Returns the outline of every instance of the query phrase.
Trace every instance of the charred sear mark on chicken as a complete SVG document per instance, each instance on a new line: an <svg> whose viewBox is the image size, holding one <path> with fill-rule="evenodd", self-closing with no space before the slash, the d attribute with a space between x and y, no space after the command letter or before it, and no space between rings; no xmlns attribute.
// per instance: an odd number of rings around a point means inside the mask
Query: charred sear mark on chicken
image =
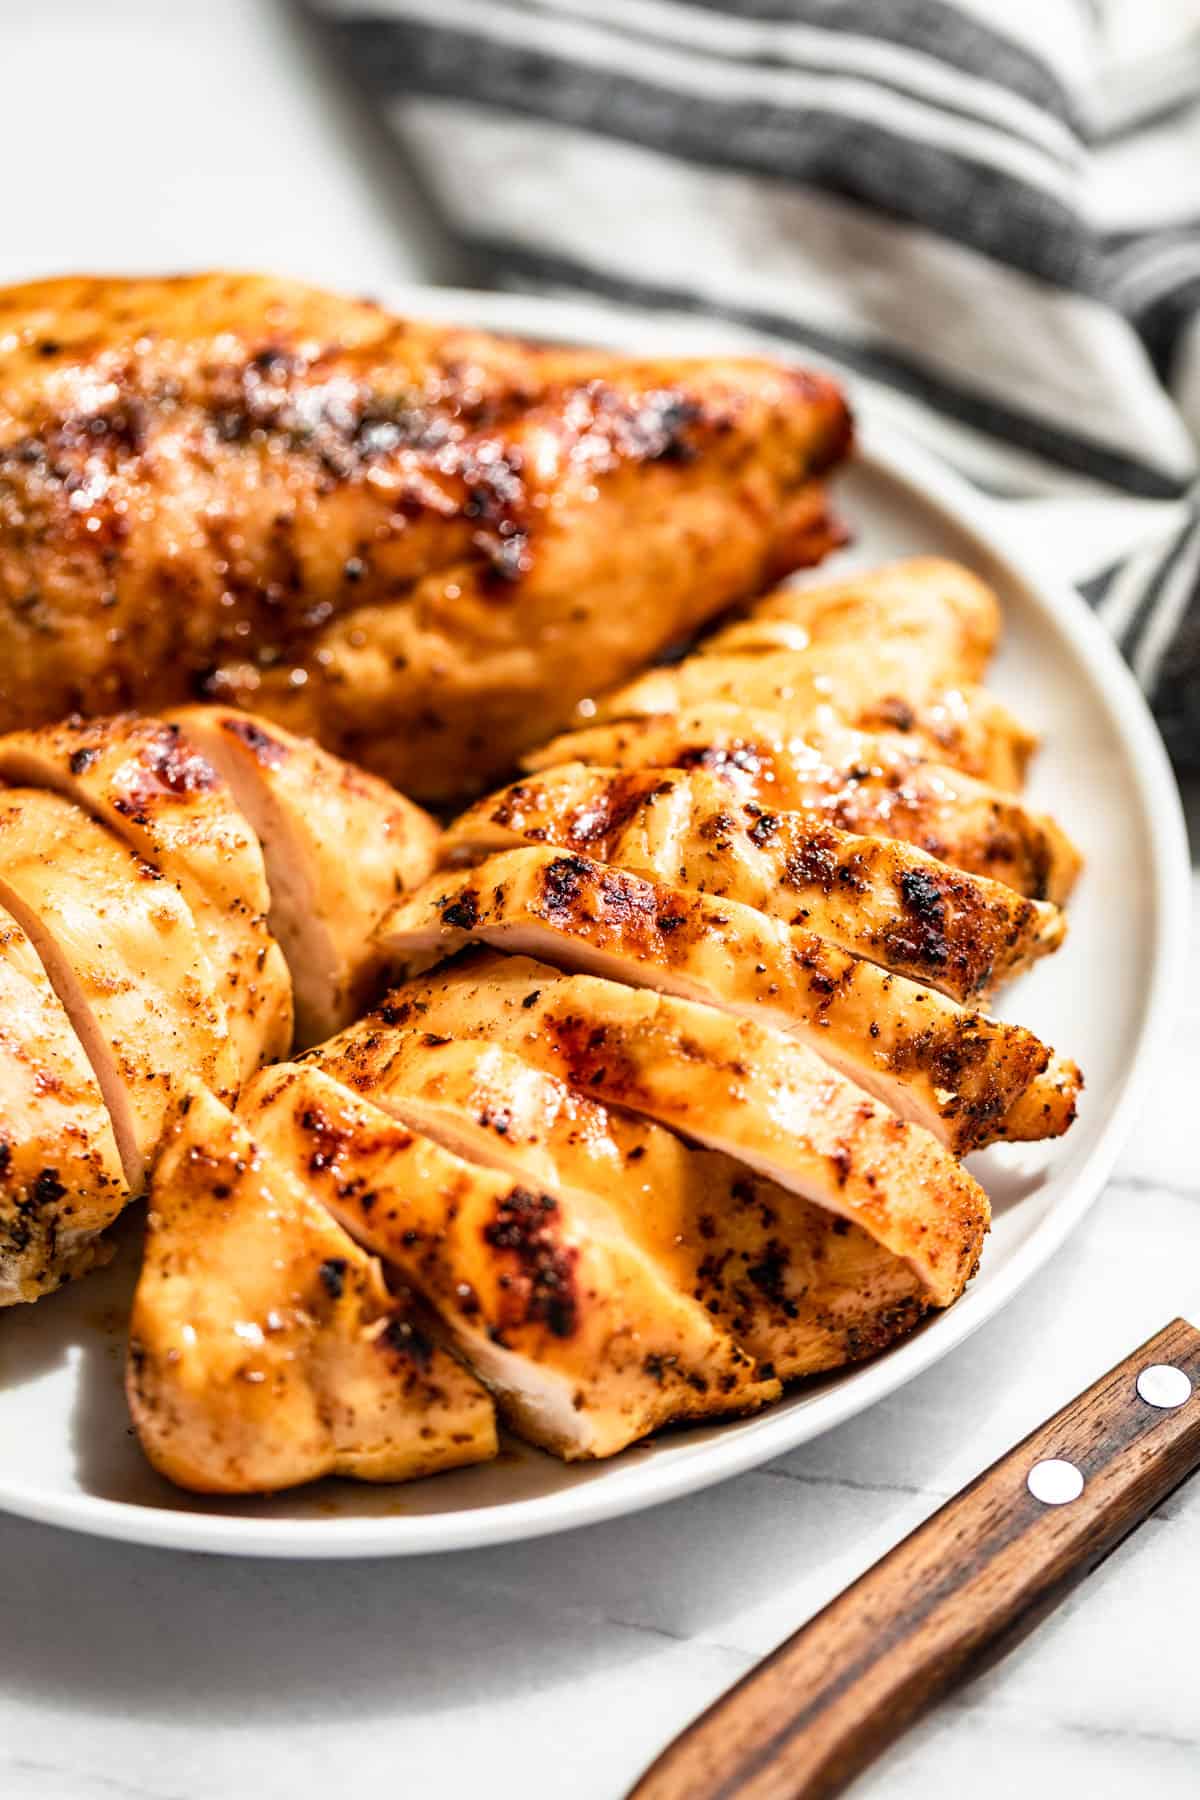
<svg viewBox="0 0 1200 1800"><path fill-rule="evenodd" d="M558 1201L552 1196L515 1186L497 1205L495 1217L483 1230L484 1241L493 1248L513 1255L517 1271L502 1299L500 1330L532 1322L544 1324L556 1338L572 1337L578 1325L578 1297L574 1280L578 1251L560 1241L561 1220Z"/></svg>
<svg viewBox="0 0 1200 1800"><path fill-rule="evenodd" d="M277 767L287 760L288 750L278 737L272 734L257 721L249 717L233 715L222 719L220 728L246 746L258 763L266 767Z"/></svg>
<svg viewBox="0 0 1200 1800"><path fill-rule="evenodd" d="M396 1313L388 1322L377 1341L383 1350L412 1364L421 1371L429 1370L434 1354L434 1341L409 1318Z"/></svg>

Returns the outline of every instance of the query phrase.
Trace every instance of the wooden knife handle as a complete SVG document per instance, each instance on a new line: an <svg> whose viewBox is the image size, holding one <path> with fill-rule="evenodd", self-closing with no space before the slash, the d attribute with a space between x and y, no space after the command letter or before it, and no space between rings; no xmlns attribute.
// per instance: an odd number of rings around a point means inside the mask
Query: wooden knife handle
<svg viewBox="0 0 1200 1800"><path fill-rule="evenodd" d="M919 1714L1026 1631L1200 1464L1200 1331L1177 1319L963 1490L728 1692L666 1749L631 1792L630 1800L808 1800L837 1794ZM1078 1497L1057 1504L1037 1499L1028 1482L1032 1468L1050 1459L1066 1461L1084 1478ZM1146 1391L1177 1404L1153 1406L1138 1393L1138 1375L1159 1364L1187 1374L1190 1394L1178 1374L1144 1382ZM1072 1489L1070 1468L1034 1479Z"/></svg>

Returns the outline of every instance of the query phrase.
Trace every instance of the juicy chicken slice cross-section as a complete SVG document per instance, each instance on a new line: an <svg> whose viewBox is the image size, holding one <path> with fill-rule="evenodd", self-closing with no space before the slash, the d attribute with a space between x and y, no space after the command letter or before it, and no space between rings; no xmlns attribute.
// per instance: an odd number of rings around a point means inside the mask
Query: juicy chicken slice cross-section
<svg viewBox="0 0 1200 1800"><path fill-rule="evenodd" d="M618 682L701 625L842 541L821 478L850 448L851 420L839 390L829 378L762 358L637 359L596 349L554 348L396 317L376 306L265 276L217 272L154 280L74 276L0 291L0 729L31 725L75 711L149 710L201 697L248 706L355 759L420 797L446 799L500 780L521 751L567 723L580 696Z"/></svg>
<svg viewBox="0 0 1200 1800"><path fill-rule="evenodd" d="M84 1051L27 935L9 914L0 912L0 1306L34 1300L105 1258L101 1234L124 1206L128 1193L107 1109Z"/></svg>
<svg viewBox="0 0 1200 1800"><path fill-rule="evenodd" d="M91 1062L112 1121L126 1179L133 1190L141 1191L179 1080L195 1075L220 1094L233 1095L238 1087L237 1061L227 1028L224 1007L194 920L178 889L88 815L57 794L42 790L0 791L0 903L12 913L31 940Z"/></svg>
<svg viewBox="0 0 1200 1800"><path fill-rule="evenodd" d="M372 932L386 906L425 878L434 865L439 832L433 819L382 781L263 719L225 707L187 707L171 715L172 725L219 771L261 843L269 886L269 922L291 968L297 1045L302 1048L342 1028L368 1004L380 969Z"/></svg>
<svg viewBox="0 0 1200 1800"><path fill-rule="evenodd" d="M644 1114L706 1146L737 1158L753 1170L863 1229L915 1271L934 1305L949 1305L973 1273L989 1221L988 1199L980 1187L929 1132L902 1120L832 1069L799 1041L772 1027L704 1005L590 976L566 973L528 957L471 953L397 989L373 1012L317 1053L325 1067L387 1056L389 1025L419 1023L428 1034L490 1041L511 1049L603 1102Z"/></svg>
<svg viewBox="0 0 1200 1800"><path fill-rule="evenodd" d="M351 1234L395 1269L433 1308L459 1354L496 1394L502 1415L521 1435L569 1460L609 1456L669 1421L752 1410L779 1395L779 1382L764 1376L697 1302L671 1288L613 1213L584 1192L539 1186L463 1159L390 1117L313 1066L285 1065L256 1077L245 1105L253 1134L275 1160L302 1173L309 1190Z"/></svg>
<svg viewBox="0 0 1200 1800"><path fill-rule="evenodd" d="M474 940L562 966L720 1007L772 1023L801 1037L825 1061L962 1155L996 1140L1051 1137L1064 1131L1073 1119L1080 1078L1073 1065L1059 1064L1031 1032L966 1011L937 993L858 959L817 937L741 904L659 884L571 853L531 846L493 856L469 872L443 874L397 906L381 926L381 941L401 972L412 972Z"/></svg>
<svg viewBox="0 0 1200 1800"><path fill-rule="evenodd" d="M372 1049L357 1037L310 1055L373 1103L460 1154L537 1186L567 1186L590 1193L609 1206L674 1288L693 1297L752 1355L787 1381L875 1354L916 1323L930 1303L914 1273L863 1230L749 1170L731 1157L692 1146L664 1127L585 1095L524 1057L498 1045L426 1032L418 1021L407 1028L392 1025Z"/></svg>
<svg viewBox="0 0 1200 1800"><path fill-rule="evenodd" d="M1002 884L952 868L908 844L843 832L806 814L769 810L732 792L726 783L705 771L611 770L570 765L519 782L478 803L451 826L443 842L447 860L466 860L531 841L553 844L672 884L743 903L815 933L849 952L966 1002L982 998L1029 963L1059 947L1066 923L1058 907L1026 899Z"/></svg>
<svg viewBox="0 0 1200 1800"><path fill-rule="evenodd" d="M267 926L268 889L260 844L214 768L165 723L128 714L90 721L77 718L0 738L0 781L55 790L91 814L178 887L195 920L223 1003L241 1078L288 1053L292 1037L291 984L283 957Z"/></svg>
<svg viewBox="0 0 1200 1800"><path fill-rule="evenodd" d="M236 1494L278 1490L329 1475L396 1483L488 1459L497 1449L493 1403L478 1382L428 1335L409 1298L388 1293L379 1264L343 1231L291 1170L272 1161L235 1116L198 1084L186 1090L153 1178L144 1261L131 1317L126 1391L140 1442L153 1466L177 1485L200 1492Z"/></svg>
<svg viewBox="0 0 1200 1800"><path fill-rule="evenodd" d="M588 727L557 737L524 759L525 768L538 773L572 761L619 769L674 768L706 770L766 808L813 813L843 831L906 841L951 865L1001 882L1030 898L1064 904L1082 867L1079 852L1052 818L1028 807L1017 797L921 753L921 748L900 732L866 733L840 723L830 707L797 732L781 714L728 702L715 702L675 714L652 715Z"/></svg>

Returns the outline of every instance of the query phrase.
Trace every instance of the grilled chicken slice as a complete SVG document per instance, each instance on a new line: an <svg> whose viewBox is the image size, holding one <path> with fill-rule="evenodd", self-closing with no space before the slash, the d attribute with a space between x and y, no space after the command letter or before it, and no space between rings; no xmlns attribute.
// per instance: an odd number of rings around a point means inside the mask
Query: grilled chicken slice
<svg viewBox="0 0 1200 1800"><path fill-rule="evenodd" d="M530 847L496 855L468 873L445 874L397 906L381 926L381 941L402 972L420 968L474 940L499 948L768 1021L802 1038L827 1063L962 1155L996 1140L1060 1136L1074 1117L1080 1078L1074 1065L1058 1063L1031 1032L963 1010L946 998L739 903L654 883L574 854Z"/></svg>
<svg viewBox="0 0 1200 1800"><path fill-rule="evenodd" d="M85 1053L28 937L10 915L0 910L0 1063L4 1087L0 1100L0 1306L34 1300L107 1257L100 1235L129 1198L109 1116Z"/></svg>
<svg viewBox="0 0 1200 1800"><path fill-rule="evenodd" d="M702 641L680 665L652 670L580 711L604 721L679 711L696 704L722 702L764 707L782 713L793 730L806 730L833 711L847 725L912 733L927 753L1005 789L1019 787L1037 739L993 697L977 686L997 637L999 613L991 591L960 566L927 557L893 565L845 583L802 591L783 589L756 604L749 616Z"/></svg>
<svg viewBox="0 0 1200 1800"><path fill-rule="evenodd" d="M288 1053L292 1037L291 984L282 954L267 928L268 889L260 845L214 768L179 738L178 730L161 722L127 714L93 721L78 719L0 738L0 781L57 791L101 821L179 889L196 922L225 1012L241 1078Z"/></svg>
<svg viewBox="0 0 1200 1800"><path fill-rule="evenodd" d="M699 645L699 654L779 648L823 651L839 644L872 654L883 645L890 660L905 652L912 659L912 679L897 691L924 692L933 688L981 681L1000 633L1000 609L994 592L963 565L938 557L918 557L899 561L837 583L800 587L786 584L753 603L746 615Z"/></svg>
<svg viewBox="0 0 1200 1800"><path fill-rule="evenodd" d="M402 1481L493 1457L497 1448L493 1405L482 1387L423 1331L409 1300L389 1294L379 1265L340 1228L292 1172L267 1158L240 1121L199 1085L188 1089L154 1174L144 1261L130 1324L127 1391L133 1419L148 1460L175 1484L200 1492L235 1494L278 1490L333 1474L368 1481Z"/></svg>
<svg viewBox="0 0 1200 1800"><path fill-rule="evenodd" d="M948 864L1003 882L1029 898L1064 904L1081 868L1080 854L1054 820L1025 806L1019 799L947 765L926 759L908 738L898 732L867 734L839 723L830 708L799 732L790 728L782 714L716 701L678 714L654 715L590 727L558 737L525 758L525 766L536 773L571 761L622 769L658 767L707 770L766 807L815 812L842 831L905 840Z"/></svg>
<svg viewBox="0 0 1200 1800"><path fill-rule="evenodd" d="M0 729L31 725L71 712L154 708L201 696L251 706L425 796L450 796L498 777L523 749L564 724L582 693L619 682L673 641L841 541L819 477L849 449L849 414L829 379L760 359L638 361L600 351L557 350L394 318L379 308L266 277L213 273L159 281L65 277L0 292Z"/></svg>
<svg viewBox="0 0 1200 1800"><path fill-rule="evenodd" d="M554 844L642 875L756 907L895 972L926 983L963 1002L979 998L1063 941L1065 917L1057 907L1026 899L1000 883L955 870L907 844L842 832L808 814L768 811L705 771L615 770L569 765L514 784L474 806L449 828L443 844L447 860L464 861L530 841Z"/></svg>
<svg viewBox="0 0 1200 1800"><path fill-rule="evenodd" d="M340 1041L346 1056L327 1046L330 1070L398 1119L468 1158L540 1186L582 1189L607 1204L676 1290L693 1296L747 1351L788 1380L873 1355L914 1325L929 1305L923 1288L908 1266L875 1243L869 1234L717 1153L690 1146L670 1130L587 1097L525 1058L491 1043L452 1039L422 1030L418 1024L391 1027L371 1050L361 1037Z"/></svg>
<svg viewBox="0 0 1200 1800"><path fill-rule="evenodd" d="M178 1081L192 1074L223 1095L236 1092L238 1071L222 1004L194 921L178 889L101 826L61 796L44 790L0 791L0 900L28 935L90 1059L111 1118L126 1180L140 1192Z"/></svg>
<svg viewBox="0 0 1200 1800"><path fill-rule="evenodd" d="M460 1354L495 1392L503 1415L523 1436L569 1460L608 1456L671 1420L750 1410L779 1396L779 1382L764 1377L696 1301L674 1291L608 1208L572 1188L547 1189L465 1161L399 1123L312 1066L285 1065L257 1076L246 1103L254 1134L275 1160L302 1172L306 1184L348 1231L400 1272L434 1308Z"/></svg>
<svg viewBox="0 0 1200 1800"><path fill-rule="evenodd" d="M898 685L911 675L909 655L888 655L874 644L815 646L809 651L774 649L694 655L675 665L655 668L575 715L577 725L591 719L609 722L681 712L711 703L736 704L778 713L792 731L803 735L833 714L841 723L869 732L894 732L907 736L922 757L943 762L1006 792L1020 789L1037 740L987 689L967 684L927 692L918 701L905 696Z"/></svg>
<svg viewBox="0 0 1200 1800"><path fill-rule="evenodd" d="M342 1072L357 1065L364 1081L372 1058L387 1058L389 1026L419 1024L429 1035L479 1039L509 1048L600 1100L650 1117L706 1146L737 1158L756 1172L862 1228L915 1271L934 1305L950 1304L974 1271L989 1217L986 1194L928 1132L901 1120L838 1074L799 1041L771 1027L703 1005L583 975L570 975L528 958L484 953L456 962L395 990L375 1011L316 1053L324 1066Z"/></svg>
<svg viewBox="0 0 1200 1800"><path fill-rule="evenodd" d="M296 1042L302 1048L342 1028L368 1004L379 969L371 932L389 903L426 877L434 865L439 832L434 820L383 782L266 721L227 707L182 708L171 722L220 773L262 843L270 892L269 927L282 946L293 977Z"/></svg>

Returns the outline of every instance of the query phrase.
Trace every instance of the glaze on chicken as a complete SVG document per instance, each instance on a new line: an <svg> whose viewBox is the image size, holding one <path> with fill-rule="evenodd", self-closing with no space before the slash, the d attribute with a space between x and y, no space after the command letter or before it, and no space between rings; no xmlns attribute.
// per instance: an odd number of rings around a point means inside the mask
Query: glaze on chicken
<svg viewBox="0 0 1200 1800"><path fill-rule="evenodd" d="M670 644L840 542L820 479L849 449L849 413L829 379L762 359L642 361L599 351L547 348L394 318L380 308L268 277L215 273L163 280L69 277L0 291L0 729L44 723L78 709L91 714L208 699L250 707L426 797L448 797L502 776L521 751L567 723L580 696L621 681Z"/></svg>

